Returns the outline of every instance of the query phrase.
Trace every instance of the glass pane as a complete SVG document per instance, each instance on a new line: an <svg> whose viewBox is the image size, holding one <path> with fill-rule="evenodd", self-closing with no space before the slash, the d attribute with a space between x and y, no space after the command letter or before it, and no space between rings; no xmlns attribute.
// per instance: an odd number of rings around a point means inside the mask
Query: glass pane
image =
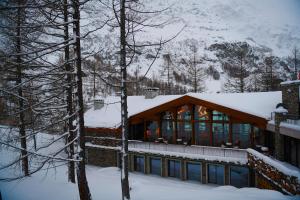
<svg viewBox="0 0 300 200"><path fill-rule="evenodd" d="M170 120L163 120L162 123L162 137L170 142L172 141L172 137L174 128L174 122Z"/></svg>
<svg viewBox="0 0 300 200"><path fill-rule="evenodd" d="M157 158L150 158L150 173L153 174L161 176L161 159Z"/></svg>
<svg viewBox="0 0 300 200"><path fill-rule="evenodd" d="M157 137L158 133L158 129L159 127L157 122L155 121L153 122L151 122L147 123L147 133L146 131L147 135L148 141L155 141L155 140Z"/></svg>
<svg viewBox="0 0 300 200"><path fill-rule="evenodd" d="M234 186L239 188L244 187L248 187L249 185L248 186L249 169L245 167L233 166L231 166L230 169L230 184Z"/></svg>
<svg viewBox="0 0 300 200"><path fill-rule="evenodd" d="M177 116L178 120L191 120L191 113L188 106L186 105L184 106L183 106L179 109L177 114L178 114Z"/></svg>
<svg viewBox="0 0 300 200"><path fill-rule="evenodd" d="M187 179L190 180L197 181L201 181L201 173L202 169L201 167L201 163L187 163Z"/></svg>
<svg viewBox="0 0 300 200"><path fill-rule="evenodd" d="M261 135L261 130L259 128L255 127L253 127L254 132L253 135L254 141L254 145L261 145L262 143L261 138L262 140Z"/></svg>
<svg viewBox="0 0 300 200"><path fill-rule="evenodd" d="M189 121L178 121L177 124L177 128L178 134L177 138L182 139L183 142L191 143L192 131L192 123Z"/></svg>
<svg viewBox="0 0 300 200"><path fill-rule="evenodd" d="M206 145L206 146L210 144L210 127L208 122L195 122L195 132L196 144L199 145Z"/></svg>
<svg viewBox="0 0 300 200"><path fill-rule="evenodd" d="M202 106L197 105L195 108L195 117L194 115L195 120L209 120L209 115L206 108Z"/></svg>
<svg viewBox="0 0 300 200"><path fill-rule="evenodd" d="M208 182L210 183L222 185L224 184L224 166L220 165L208 164Z"/></svg>
<svg viewBox="0 0 300 200"><path fill-rule="evenodd" d="M250 124L233 124L232 126L232 130L233 140L234 146L239 146L241 148L246 148L250 146L250 142L251 126Z"/></svg>
<svg viewBox="0 0 300 200"><path fill-rule="evenodd" d="M229 137L229 124L227 123L213 123L213 145L216 146L220 146L228 141Z"/></svg>
<svg viewBox="0 0 300 200"><path fill-rule="evenodd" d="M223 113L217 111L213 111L212 116L213 114L213 120L216 121L228 121L229 120L228 116Z"/></svg>
<svg viewBox="0 0 300 200"><path fill-rule="evenodd" d="M134 156L134 167L135 171L142 172L144 173L144 157L142 156Z"/></svg>
<svg viewBox="0 0 300 200"><path fill-rule="evenodd" d="M180 165L180 161L170 160L168 160L168 176L178 178L182 177L180 175L180 171L181 167Z"/></svg>

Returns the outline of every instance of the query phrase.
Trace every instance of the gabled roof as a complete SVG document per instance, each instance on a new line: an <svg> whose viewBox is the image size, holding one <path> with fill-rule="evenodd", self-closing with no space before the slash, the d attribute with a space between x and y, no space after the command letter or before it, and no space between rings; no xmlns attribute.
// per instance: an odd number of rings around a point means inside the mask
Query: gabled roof
<svg viewBox="0 0 300 200"><path fill-rule="evenodd" d="M221 93L217 94L195 93L188 93L184 95L160 95L152 99L147 99L143 96L128 96L128 116L132 119L138 119L160 110L161 111L169 107L191 103L200 104L213 108L219 111L230 111L236 115L242 116L247 115L254 117L258 119L269 120L271 113L275 109L277 104L282 102L281 92L260 92L258 93ZM121 118L120 97L116 96L110 96L104 99L105 105L101 110L94 110L94 108L89 109L85 114L85 127L95 127L116 128L120 126Z"/></svg>

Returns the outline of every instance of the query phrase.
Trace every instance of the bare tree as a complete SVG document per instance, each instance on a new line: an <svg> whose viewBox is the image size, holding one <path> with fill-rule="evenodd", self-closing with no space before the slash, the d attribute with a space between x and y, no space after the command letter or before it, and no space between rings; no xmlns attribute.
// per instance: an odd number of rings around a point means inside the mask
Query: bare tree
<svg viewBox="0 0 300 200"><path fill-rule="evenodd" d="M190 78L190 84L192 87L192 91L196 93L199 92L203 92L205 88L204 82L205 76L205 72L202 65L204 61L203 59L199 59L198 60L197 55L198 50L195 43L189 45L190 50L192 55L190 58L186 59L182 58L181 63L182 64L184 64L186 68L186 73L189 80Z"/></svg>
<svg viewBox="0 0 300 200"><path fill-rule="evenodd" d="M75 41L74 49L75 59L75 63L77 82L77 91L76 96L77 94L78 118L78 149L77 156L78 160L80 160L77 164L77 180L80 197L81 200L90 200L91 196L86 176L85 163L85 138L84 115L84 107L82 87L82 83L81 52L80 18L80 4L79 0L72 0L73 16L73 33Z"/></svg>

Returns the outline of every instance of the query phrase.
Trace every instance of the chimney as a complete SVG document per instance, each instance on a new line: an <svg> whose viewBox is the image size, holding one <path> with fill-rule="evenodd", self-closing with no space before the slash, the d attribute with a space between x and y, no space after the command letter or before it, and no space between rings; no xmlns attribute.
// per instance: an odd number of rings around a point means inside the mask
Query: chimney
<svg viewBox="0 0 300 200"><path fill-rule="evenodd" d="M152 99L159 95L159 88L153 87L149 88L146 88L144 89L145 93L145 99Z"/></svg>
<svg viewBox="0 0 300 200"><path fill-rule="evenodd" d="M299 118L300 114L300 80L296 80L292 81L289 81L283 82L279 85L281 85L282 97L282 101L283 105L287 108L289 114L293 116L295 117L293 118Z"/></svg>
<svg viewBox="0 0 300 200"><path fill-rule="evenodd" d="M100 98L95 98L94 101L94 110L99 110L104 107L104 99Z"/></svg>

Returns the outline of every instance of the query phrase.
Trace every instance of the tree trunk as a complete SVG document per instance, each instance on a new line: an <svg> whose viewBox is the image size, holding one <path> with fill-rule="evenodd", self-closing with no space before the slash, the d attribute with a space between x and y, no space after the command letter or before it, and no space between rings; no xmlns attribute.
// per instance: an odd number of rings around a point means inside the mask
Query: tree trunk
<svg viewBox="0 0 300 200"><path fill-rule="evenodd" d="M69 131L68 139L68 143L69 143L74 140L74 134L73 117L69 117L71 116L73 115L73 103L72 92L73 88L72 77L72 70L73 72L70 62L69 64L70 56L69 46L66 41L64 52L65 52L65 69L67 74L66 76L66 80L68 84L67 91L67 111L69 118L68 119L68 133ZM68 16L68 0L64 0L64 20L65 24L64 29L64 40L67 41L69 40ZM75 183L75 165L73 161L68 162L68 180L73 183ZM68 156L69 160L74 158L74 143L73 143L69 145Z"/></svg>
<svg viewBox="0 0 300 200"><path fill-rule="evenodd" d="M78 157L80 160L77 165L77 182L79 191L80 199L83 200L91 200L91 196L86 176L85 163L85 140L84 117L84 105L83 101L82 82L81 56L80 35L80 19L79 0L72 0L73 12L73 21L74 19L73 27L73 31L75 42L75 55L77 83L77 87L78 121L79 125L78 136Z"/></svg>
<svg viewBox="0 0 300 200"><path fill-rule="evenodd" d="M121 172L121 176L122 196L122 200L126 199L130 199L130 195L128 175L128 122L127 99L127 90L126 83L127 79L126 58L126 25L125 16L126 18L125 9L125 0L121 0L120 3L120 56L121 78L121 114L122 138L121 157L122 161Z"/></svg>
<svg viewBox="0 0 300 200"><path fill-rule="evenodd" d="M24 13L22 12L24 12L21 7L24 5L22 0L18 0L18 9L17 24L17 28L16 32L17 32L16 42L17 60L17 76L16 85L18 85L18 91L19 99L18 99L20 115L19 113L19 132L21 145L22 151L21 149L22 161L22 169L24 173L25 177L29 175L29 169L27 153L26 135L25 126L24 106L22 83L22 60L21 55L20 55L22 51L21 42L22 33L21 35L21 21L23 21L24 17L23 18Z"/></svg>

